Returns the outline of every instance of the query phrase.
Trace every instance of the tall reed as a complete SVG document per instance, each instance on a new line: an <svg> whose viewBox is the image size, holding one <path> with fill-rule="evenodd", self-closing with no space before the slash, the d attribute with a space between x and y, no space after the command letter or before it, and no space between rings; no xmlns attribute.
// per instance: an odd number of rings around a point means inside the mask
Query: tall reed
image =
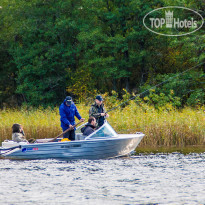
<svg viewBox="0 0 205 205"><path fill-rule="evenodd" d="M145 136L139 146L168 146L205 145L205 113L203 112L204 108L194 109L187 107L182 110L168 109L157 110L152 107L145 104L138 105L134 102L131 101L124 109L117 109L109 113L109 118L108 120L115 130L119 133L134 133L138 131L143 132ZM60 118L58 108L52 109L49 108L45 109L41 108L37 109L22 108L18 110L12 109L5 109L0 111L0 141L7 139L11 139L12 132L11 128L14 123L19 123L23 125L27 138L51 138L56 136L62 132L60 125ZM82 117L88 119L88 111L90 107L80 104L77 107Z"/></svg>

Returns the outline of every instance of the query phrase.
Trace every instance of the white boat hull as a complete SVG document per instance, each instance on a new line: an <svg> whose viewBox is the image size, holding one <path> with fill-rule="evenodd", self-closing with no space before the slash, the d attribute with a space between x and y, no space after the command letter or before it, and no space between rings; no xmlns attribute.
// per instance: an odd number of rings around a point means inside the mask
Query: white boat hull
<svg viewBox="0 0 205 205"><path fill-rule="evenodd" d="M22 145L16 148L9 151L2 152L1 154L4 158L15 159L46 159L50 158L70 160L81 159L103 159L117 157L126 155L134 151L140 142L144 135L145 134L139 133L136 134L119 135L115 137L100 139L79 140L75 141L54 142L44 143L38 143Z"/></svg>

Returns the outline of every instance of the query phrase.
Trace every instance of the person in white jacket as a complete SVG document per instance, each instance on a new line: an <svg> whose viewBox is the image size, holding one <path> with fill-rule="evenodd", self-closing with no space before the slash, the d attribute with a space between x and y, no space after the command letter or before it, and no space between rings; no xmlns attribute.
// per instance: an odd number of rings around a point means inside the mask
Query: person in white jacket
<svg viewBox="0 0 205 205"><path fill-rule="evenodd" d="M12 129L12 140L15 142L27 142L23 129L22 125L18 124L13 124Z"/></svg>

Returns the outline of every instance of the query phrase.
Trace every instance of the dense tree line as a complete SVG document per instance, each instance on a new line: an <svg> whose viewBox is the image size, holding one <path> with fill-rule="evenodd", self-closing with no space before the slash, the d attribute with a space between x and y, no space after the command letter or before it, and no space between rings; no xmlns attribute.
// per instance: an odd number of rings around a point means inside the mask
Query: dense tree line
<svg viewBox="0 0 205 205"><path fill-rule="evenodd" d="M205 13L205 2L189 0L177 1L156 0L150 1L126 0L57 0L1 0L0 22L0 107L21 105L24 103L36 106L58 105L66 95L72 95L77 100L81 100L99 93L115 91L121 96L124 88L131 93L139 93L189 68L205 61L205 31L204 27L193 34L181 37L170 37L157 35L147 30L143 24L143 17L150 11L160 7L172 5L187 7L197 11L204 17ZM205 73L205 64L157 88L154 92L148 93L146 100L152 103L161 96L167 97L172 91L172 99L179 99L179 106L186 104L193 105L205 103Z"/></svg>

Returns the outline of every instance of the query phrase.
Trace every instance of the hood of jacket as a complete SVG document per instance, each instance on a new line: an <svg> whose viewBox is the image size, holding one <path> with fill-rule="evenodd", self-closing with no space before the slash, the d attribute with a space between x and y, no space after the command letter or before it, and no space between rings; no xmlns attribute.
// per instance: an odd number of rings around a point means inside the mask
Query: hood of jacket
<svg viewBox="0 0 205 205"><path fill-rule="evenodd" d="M84 132L87 127L90 127L94 129L95 128L97 127L89 123L88 123L84 126L86 127L81 128L81 131Z"/></svg>

